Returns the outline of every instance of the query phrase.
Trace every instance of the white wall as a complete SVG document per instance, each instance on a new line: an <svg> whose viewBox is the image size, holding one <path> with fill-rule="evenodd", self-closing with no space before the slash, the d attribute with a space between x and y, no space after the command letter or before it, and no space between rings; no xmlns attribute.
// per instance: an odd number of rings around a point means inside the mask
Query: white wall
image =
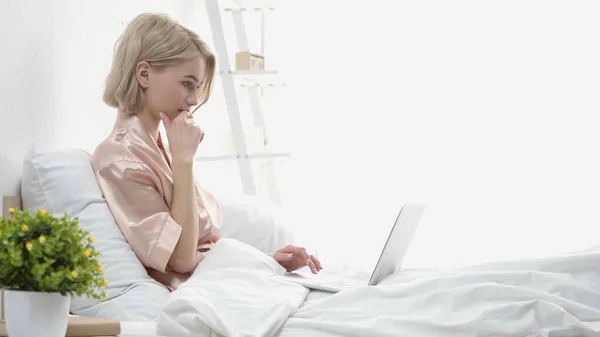
<svg viewBox="0 0 600 337"><path fill-rule="evenodd" d="M279 41L284 52L281 68L293 93L288 110L282 112L290 125L295 166L289 203L295 207L299 233L331 255L341 254L349 261L360 261L378 249L378 239L385 235L400 203L421 201L429 206L411 252L411 264L446 266L488 260L548 254L599 244L600 162L596 159L600 142L598 114L600 85L599 5L595 2L506 1L501 3L466 1L371 2L368 7L362 2L309 0L302 2L288 2ZM111 131L114 113L101 102L102 84L109 68L113 45L124 23L143 11L168 12L196 31L212 45L202 1L18 1L0 0L0 145L0 193L17 194L21 158L32 140L46 146L74 146L90 150ZM217 91L201 117L209 132L202 146L212 143L214 130L228 128L222 102ZM200 182L211 187L221 183L218 168Z"/></svg>
<svg viewBox="0 0 600 337"><path fill-rule="evenodd" d="M40 148L73 147L82 148L91 152L111 131L116 113L102 102L103 82L109 70L114 45L123 29L123 25L140 13L149 11L166 13L208 38L210 33L203 2L189 0L167 1L130 0L126 1L30 0L0 0L0 127L0 191L2 195L19 194L19 180L22 158L33 140Z"/></svg>
<svg viewBox="0 0 600 337"><path fill-rule="evenodd" d="M298 94L294 117L295 159L305 164L298 168L296 202L307 240L318 240L319 253L337 254L354 263L376 254L402 202L422 202L428 206L410 253L409 264L447 267L492 260L537 256L600 245L600 161L597 156L600 150L600 61L600 4L596 1L515 1L441 0L403 1L372 0L368 2L307 0L290 5L288 40L286 62L297 69L291 82Z"/></svg>

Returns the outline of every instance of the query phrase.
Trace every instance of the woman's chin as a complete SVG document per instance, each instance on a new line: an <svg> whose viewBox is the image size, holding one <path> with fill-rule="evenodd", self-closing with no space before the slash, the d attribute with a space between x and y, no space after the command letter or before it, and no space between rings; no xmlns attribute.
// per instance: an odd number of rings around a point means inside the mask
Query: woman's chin
<svg viewBox="0 0 600 337"><path fill-rule="evenodd" d="M181 111L174 111L164 112L163 110L163 112L170 120L174 120L178 116L180 115Z"/></svg>

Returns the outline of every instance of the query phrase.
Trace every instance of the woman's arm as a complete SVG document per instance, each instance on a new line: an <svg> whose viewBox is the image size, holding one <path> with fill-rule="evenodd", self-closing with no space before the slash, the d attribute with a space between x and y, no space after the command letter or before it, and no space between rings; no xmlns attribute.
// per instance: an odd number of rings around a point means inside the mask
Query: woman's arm
<svg viewBox="0 0 600 337"><path fill-rule="evenodd" d="M183 159L174 157L172 162L173 182L173 199L171 209L171 216L182 228L182 232L178 242L168 264L170 268L179 273L186 273L192 271L196 266L194 257L196 256L199 237L199 218L193 178L193 161Z"/></svg>
<svg viewBox="0 0 600 337"><path fill-rule="evenodd" d="M165 114L160 113L168 138L172 156L173 190L173 199L171 207L171 216L182 228L182 234L169 261L169 267L178 273L186 273L195 269L198 250L199 230L199 219L193 174L193 161L198 147L204 136L203 132L194 122L192 114L188 111L184 111L171 121Z"/></svg>
<svg viewBox="0 0 600 337"><path fill-rule="evenodd" d="M171 216L171 210L156 187L161 184L159 177L144 163L123 160L114 162L99 169L96 174L98 183L113 216L122 233L136 255L145 266L161 272L167 272L167 265L181 236L182 228ZM190 260L194 261L194 255L190 255Z"/></svg>

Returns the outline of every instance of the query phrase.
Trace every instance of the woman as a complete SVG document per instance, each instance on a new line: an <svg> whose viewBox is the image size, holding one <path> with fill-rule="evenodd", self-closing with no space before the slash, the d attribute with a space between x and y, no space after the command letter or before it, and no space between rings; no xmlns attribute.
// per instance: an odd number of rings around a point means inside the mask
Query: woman
<svg viewBox="0 0 600 337"><path fill-rule="evenodd" d="M103 98L106 104L118 110L118 115L111 135L96 148L92 162L97 179L111 212L128 242L151 276L173 291L188 278L212 246L220 238L221 210L213 195L199 187L193 177L193 164L196 151L205 134L195 123L190 110L196 111L210 96L215 70L215 58L205 43L193 32L182 26L166 15L146 13L138 16L130 23L116 44L111 71L108 76ZM321 268L320 262L300 247L288 246L270 255L289 272L307 266L316 274ZM164 146L159 129L161 120L165 128L169 146Z"/></svg>

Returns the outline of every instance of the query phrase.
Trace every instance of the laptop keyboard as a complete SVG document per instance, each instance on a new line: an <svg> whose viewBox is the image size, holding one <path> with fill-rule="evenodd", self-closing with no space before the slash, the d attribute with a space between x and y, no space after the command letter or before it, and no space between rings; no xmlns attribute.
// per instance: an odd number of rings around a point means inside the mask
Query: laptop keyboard
<svg viewBox="0 0 600 337"><path fill-rule="evenodd" d="M366 282L358 280L326 277L314 277L310 282L317 285L325 286L335 288L342 288L344 289L358 287L362 286L366 286Z"/></svg>
<svg viewBox="0 0 600 337"><path fill-rule="evenodd" d="M323 269L317 276L305 270L287 274L283 277L294 282L301 284L310 288L312 286L322 287L329 290L340 289L338 290L367 286L368 282L368 275L362 275L355 272L354 273L341 270L331 269Z"/></svg>

